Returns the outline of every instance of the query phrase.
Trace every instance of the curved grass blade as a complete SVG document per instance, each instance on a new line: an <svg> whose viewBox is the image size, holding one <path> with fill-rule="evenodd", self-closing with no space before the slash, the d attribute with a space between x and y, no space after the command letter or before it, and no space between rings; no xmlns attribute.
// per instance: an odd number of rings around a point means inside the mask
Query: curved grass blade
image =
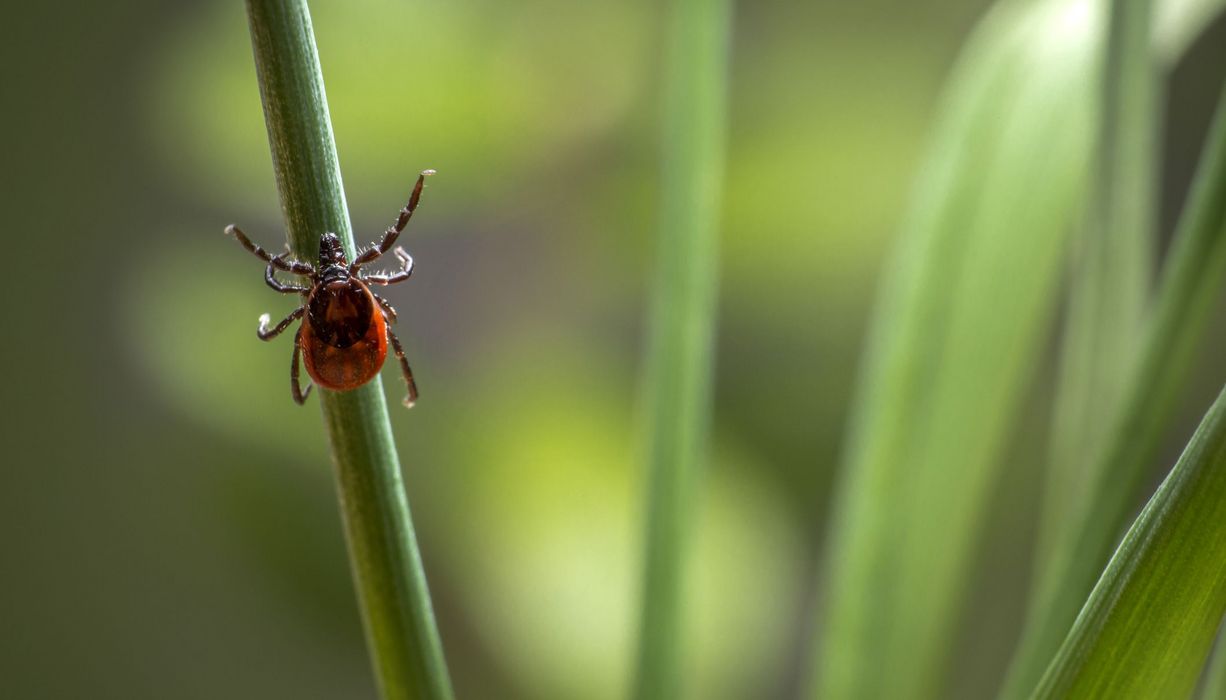
<svg viewBox="0 0 1226 700"><path fill-rule="evenodd" d="M1157 62L1151 50L1151 0L1111 0L1104 65L1100 82L1101 101L1093 182L1087 219L1079 237L1072 273L1056 397L1047 483L1040 530L1038 562L1042 563L1057 535L1069 525L1070 511L1085 503L1095 457L1109 433L1110 424L1101 407L1118 403L1135 359L1136 339L1141 336L1153 265L1157 146Z"/></svg>
<svg viewBox="0 0 1226 700"><path fill-rule="evenodd" d="M1072 518L1054 547L1048 565L1040 574L1031 602L1026 625L1006 687L1005 697L1021 697L1038 677L1065 636L1113 548L1144 483L1146 468L1151 464L1170 419L1203 330L1226 275L1226 95L1224 91L1162 278L1139 360L1125 396L1112 419L1112 428L1089 488L1090 499Z"/></svg>
<svg viewBox="0 0 1226 700"><path fill-rule="evenodd" d="M1071 698L1187 698L1193 691L1226 609L1226 390L1208 412L1178 462L1126 534L1032 697L1040 699Z"/></svg>
<svg viewBox="0 0 1226 700"><path fill-rule="evenodd" d="M1205 679L1201 695L1201 700L1226 700L1226 640L1226 626L1222 626L1219 631L1217 644L1205 673Z"/></svg>
<svg viewBox="0 0 1226 700"><path fill-rule="evenodd" d="M1165 67L1170 71L1194 41L1226 6L1226 0L1165 0L1156 4L1155 30L1156 48Z"/></svg>
<svg viewBox="0 0 1226 700"><path fill-rule="evenodd" d="M813 698L919 698L940 696L942 674L973 551L1001 465L1004 447L1050 330L1070 230L1084 186L1091 141L1092 71L1098 49L1099 17L1092 2L1053 1L999 4L977 29L949 84L932 149L920 174L911 211L881 293L859 386L837 499L826 570L828 587Z"/></svg>

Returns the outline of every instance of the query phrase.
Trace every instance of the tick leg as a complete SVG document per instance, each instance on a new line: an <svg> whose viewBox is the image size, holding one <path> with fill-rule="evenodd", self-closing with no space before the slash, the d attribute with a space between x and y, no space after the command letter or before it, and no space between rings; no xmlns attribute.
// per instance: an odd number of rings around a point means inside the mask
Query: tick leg
<svg viewBox="0 0 1226 700"><path fill-rule="evenodd" d="M372 292L372 295L384 311L386 315L390 317L391 322L396 322L397 318L397 313L394 307L385 299L379 295Z"/></svg>
<svg viewBox="0 0 1226 700"><path fill-rule="evenodd" d="M244 232L235 225L231 224L226 227L225 234L235 237L238 242L247 250L266 262L272 262L272 256L260 246L255 244L248 238Z"/></svg>
<svg viewBox="0 0 1226 700"><path fill-rule="evenodd" d="M261 340L268 341L276 337L295 321L303 316L306 307L299 307L293 312L270 330L267 325L270 319L269 314L262 314L259 319L259 326L257 332L258 336Z"/></svg>
<svg viewBox="0 0 1226 700"><path fill-rule="evenodd" d="M380 274L364 275L362 279L370 284L389 285L405 281L410 278L414 269L414 262L411 256L401 247L397 247L394 252L396 256L402 264L402 268L398 271L392 274Z"/></svg>
<svg viewBox="0 0 1226 700"><path fill-rule="evenodd" d="M284 261L284 254L273 257L261 247L255 244L236 226L232 224L226 227L225 233L234 237L244 248L264 261L282 271L305 275L314 275L314 267L308 263L297 261Z"/></svg>
<svg viewBox="0 0 1226 700"><path fill-rule="evenodd" d="M299 356L301 351L300 340L302 330L300 326L295 336L291 365L291 383L292 395L295 402L300 405L304 404L311 391L312 385L308 384L305 391L300 388L300 379Z"/></svg>
<svg viewBox="0 0 1226 700"><path fill-rule="evenodd" d="M389 322L387 326L388 336L392 344L394 352L399 361L407 387L407 395L404 401L405 406L411 408L415 403L418 397L418 392L410 366L405 356L403 349L399 340L392 330Z"/></svg>
<svg viewBox="0 0 1226 700"><path fill-rule="evenodd" d="M386 230L380 242L364 250L356 256L349 269L351 275L361 266L376 259L391 249L400 234L406 226L418 204L424 184L425 176L433 175L435 170L423 170L419 176L406 206L401 210L395 223Z"/></svg>
<svg viewBox="0 0 1226 700"><path fill-rule="evenodd" d="M283 254L274 257L270 260L266 269L265 278L266 284L275 291L282 293L300 293L304 294L310 291L308 287L292 284L283 283L276 279L274 273L274 269L280 269L277 264L280 260L282 262Z"/></svg>

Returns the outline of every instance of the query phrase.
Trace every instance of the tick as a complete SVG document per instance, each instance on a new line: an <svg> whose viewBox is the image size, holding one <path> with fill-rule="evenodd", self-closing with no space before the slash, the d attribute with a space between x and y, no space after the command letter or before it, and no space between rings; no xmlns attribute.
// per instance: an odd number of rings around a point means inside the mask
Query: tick
<svg viewBox="0 0 1226 700"><path fill-rule="evenodd" d="M257 332L259 339L268 341L278 336L297 320L302 320L296 333L290 372L292 395L295 403L303 404L310 392L310 385L303 390L300 384L299 355L314 383L331 390L344 391L359 387L377 375L384 363L389 343L399 361L407 387L406 406L411 408L419 396L411 370L399 340L390 327L398 315L388 301L372 291L371 285L390 285L408 280L413 272L413 259L402 247L396 247L393 252L402 267L392 274L366 274L361 268L389 251L409 221L418 204L426 176L434 174L434 170L424 170L417 180L408 203L379 242L359 252L352 262L348 261L339 237L330 231L321 237L317 265L288 258L289 251L273 256L250 240L236 225L227 226L226 233L235 237L241 245L266 263L265 283L278 293L302 295L303 304L271 329L268 314L260 316ZM277 271L303 276L309 284L305 285L281 282L275 275Z"/></svg>

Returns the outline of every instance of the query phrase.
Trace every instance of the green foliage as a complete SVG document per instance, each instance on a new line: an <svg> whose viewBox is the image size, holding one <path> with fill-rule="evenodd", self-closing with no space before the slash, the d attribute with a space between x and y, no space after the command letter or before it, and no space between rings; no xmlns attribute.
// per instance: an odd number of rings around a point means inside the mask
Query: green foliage
<svg viewBox="0 0 1226 700"><path fill-rule="evenodd" d="M1003 694L1008 698L1028 694L1064 636L1125 522L1166 425L1212 300L1226 271L1220 139L1212 138L1155 300L1147 297L1152 229L1157 58L1151 58L1148 2L1120 2L1104 17L1094 2L1001 3L977 31L954 76L909 223L885 283L856 404L827 566L828 594L814 689L815 697L938 697L958 604L967 585L970 553L985 525L985 513L1022 394L1046 338L1068 240L1063 235L1076 218L1091 143L1097 141L1094 175L1073 283L1036 587L1025 635ZM1107 49L1100 80L1100 45ZM1189 656L1199 665L1204 648Z"/></svg>
<svg viewBox="0 0 1226 700"><path fill-rule="evenodd" d="M1172 67L1189 46L1226 6L1226 0L1166 0L1155 4L1155 39L1157 51L1166 67Z"/></svg>
<svg viewBox="0 0 1226 700"><path fill-rule="evenodd" d="M1111 4L1102 77L1094 174L1085 226L1076 246L1061 358L1061 373L1057 388L1049 473L1040 538L1040 561L1059 532L1070 525L1068 512L1084 503L1092 466L1102 466L1092 461L1104 442L1108 427L1101 407L1117 404L1135 357L1136 338L1140 336L1153 268L1157 105L1154 98L1158 67L1151 50L1150 27L1151 3L1147 0L1125 0Z"/></svg>
<svg viewBox="0 0 1226 700"><path fill-rule="evenodd" d="M1066 239L1083 187L1090 138L1088 98L1098 19L1084 3L1001 4L976 31L955 72L896 255L884 283L855 407L826 568L828 589L814 698L927 697L936 695L969 565L1009 435L1044 344L1057 298Z"/></svg>
<svg viewBox="0 0 1226 700"><path fill-rule="evenodd" d="M333 457L354 578L376 675L383 697L441 699L453 697L409 511L381 383L376 380L349 392L318 391ZM321 234L326 231L340 234L350 257L355 251L313 33L305 0L248 0L248 11L252 40L274 164L291 248L300 259L315 259Z"/></svg>
<svg viewBox="0 0 1226 700"><path fill-rule="evenodd" d="M358 611L433 644L424 602L415 557L383 557L363 541L414 551L385 422L391 418L442 628L458 693L468 698L626 698L635 683L644 483L635 457L637 339L654 222L680 204L658 186L658 151L677 152L688 128L661 131L657 112L672 33L664 6L647 0L310 3L358 244L377 236L423 165L442 170L408 239L420 264L415 282L390 290L426 394L418 410L385 409L373 386L357 408L319 394L303 409L287 400L288 337L263 345L251 336L259 312L287 313L294 299L261 288L261 268L218 233L236 220L272 249L282 232L243 3L197 3L159 13L145 0L23 5L7 43L11 60L10 230L18 248L81 261L65 276L39 261L10 265L9 372L3 520L9 539L3 688L12 697L127 697L136 689L189 687L200 697L376 697ZM1028 628L1013 697L1032 693L1162 467L1154 446L1187 440L1186 421L1222 377L1218 231L1181 224L1176 245L1115 206L1147 203L1151 195L1129 178L1163 177L1163 210L1175 209L1200 123L1222 77L1212 41L1181 59L1223 0L1155 0L1152 49L1107 41L1106 0L1006 0L977 32L940 105L933 102L968 28L992 1L796 3L739 3L728 83L726 188L708 213L721 219L718 391L676 413L674 424L713 410L709 459L670 518L692 522L672 575L684 581L671 609L647 621L680 628L650 660L694 699L786 696L806 665L798 640L830 631L829 665L838 671L842 641L854 675L827 686L847 694L987 698L997 686L1023 620ZM319 228L348 229L330 143L294 175L320 178L288 206L298 253L312 254ZM1118 152L1147 145L1129 105L1128 60L1157 67L1153 102L1170 109L1169 157ZM406 592L367 586L357 607L337 515L371 526L351 528L355 559L408 571ZM838 604L810 620L804 594L821 536L838 546L824 573ZM314 412L372 410L335 430L343 511L322 456L332 440ZM1072 647L1099 659L1124 636L1109 605L1100 638L1085 633ZM888 285L868 364L859 357L872 284ZM900 227L908 234L892 278L879 272L882 251ZM842 439L858 363L867 376L851 439ZM1226 651L1218 651L1202 696L1222 698ZM1029 557L1040 487L1047 476L1040 555ZM1167 269L1147 288L1146 244L1162 250ZM830 493L840 447L849 447L847 484ZM1064 181L1063 163L1081 159L1088 188ZM1158 615L1175 615L1186 597L1153 601ZM831 507L842 510L839 533L823 531ZM910 210L900 202L911 179L919 184ZM1209 558L1183 559L1194 580ZM294 139L326 141L306 123ZM932 122L941 133L918 164ZM1039 588L1026 612L1028 572ZM80 49L48 58L48 45Z"/></svg>
<svg viewBox="0 0 1226 700"><path fill-rule="evenodd" d="M1219 632L1219 641L1213 653L1205 675L1205 680L1201 700L1226 700L1226 644L1222 643L1220 630Z"/></svg>
<svg viewBox="0 0 1226 700"><path fill-rule="evenodd" d="M1055 543L1045 568L1040 571L1025 630L1010 681L1010 691L1024 694L1026 683L1018 677L1034 679L1066 633L1112 549L1144 484L1145 470L1155 456L1201 336L1226 272L1226 97L1218 111L1165 271L1164 269L1139 357L1123 398L1111 416L1110 436L1094 458L1103 464L1094 468L1085 501Z"/></svg>
<svg viewBox="0 0 1226 700"><path fill-rule="evenodd" d="M1038 698L1187 698L1194 689L1226 607L1226 472L1226 390L1210 410L1177 464L1126 534L1033 697Z"/></svg>
<svg viewBox="0 0 1226 700"><path fill-rule="evenodd" d="M812 690L818 697L938 697L972 560L1024 398L1046 347L1070 251L1075 253L1036 590L1005 696L1027 694L1067 631L1136 499L1226 265L1218 137L1212 141L1155 298L1150 300L1157 64L1172 61L1192 35L1165 13L1151 33L1148 2L1117 2L1108 16L1093 1L1041 0L1001 3L976 31L951 81L894 263L886 276L854 410L827 566L829 588ZM669 24L657 271L644 379L647 414L648 520L635 695L646 699L685 696L687 563L709 419L720 189L723 173L729 5L724 1L678 0ZM1203 526L1214 506L1217 407L1176 469L1131 531L1044 681L1043 693L1056 696L1086 688L1125 692L1185 691L1194 682L1216 627L1216 597L1200 595L1222 566ZM323 397L368 634L385 694L446 698L450 691L391 442L381 389ZM320 119L300 121L280 103L309 80L269 89L270 66L260 65L271 138L295 251L310 257L320 228L339 231L353 248L321 89L301 93ZM1142 607L1167 620L1190 614L1201 622L1171 633L1160 647L1120 643L1152 633ZM1121 650L1168 672L1127 672L1109 661ZM1185 573L1176 590L1153 574L1166 568ZM328 144L302 154L288 144ZM252 12L257 56L263 42ZM321 184L303 176L328 173Z"/></svg>
<svg viewBox="0 0 1226 700"><path fill-rule="evenodd" d="M1157 63L1151 50L1151 4L1146 0L1125 0L1109 4L1105 57L1101 78L1097 148L1088 215L1070 283L1070 297L1055 405L1055 415L1036 566L1041 575L1052 566L1052 550L1063 545L1094 495L1093 488L1113 464L1099 458L1111 436L1110 407L1119 405L1136 362L1136 340L1143 332L1153 254L1157 105L1155 99ZM1056 613L1045 600L1031 607L1029 626L1003 694L1015 698L1032 689L1072 617ZM1086 591L1080 588L1066 597L1069 607L1079 604ZM1048 629L1046 640L1033 634L1032 629Z"/></svg>
<svg viewBox="0 0 1226 700"><path fill-rule="evenodd" d="M718 265L718 225L724 167L727 56L732 10L728 0L676 0L672 7L667 38L661 210L658 225L658 255L645 374L647 417L646 451L649 476L645 572L636 697L663 700L679 697L682 687L685 572L690 544L690 530L700 466L705 457L710 407Z"/></svg>

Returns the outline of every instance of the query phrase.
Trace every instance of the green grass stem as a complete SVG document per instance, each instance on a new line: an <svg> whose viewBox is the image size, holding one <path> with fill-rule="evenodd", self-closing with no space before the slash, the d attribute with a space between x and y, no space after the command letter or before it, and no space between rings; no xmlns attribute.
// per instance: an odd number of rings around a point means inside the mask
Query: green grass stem
<svg viewBox="0 0 1226 700"><path fill-rule="evenodd" d="M330 443L355 585L378 686L384 699L450 699L452 690L411 520L381 381L376 380L349 392L318 391ZM315 260L320 237L325 231L339 234L352 257L354 244L309 13L305 0L249 0L247 5L254 55L275 171L291 249L300 259Z"/></svg>
<svg viewBox="0 0 1226 700"><path fill-rule="evenodd" d="M724 164L728 50L732 8L727 0L674 0L666 32L661 212L658 224L656 274L650 312L649 343L645 360L646 454L648 477L646 551L635 696L644 699L670 700L682 696L685 569L695 494L706 449L712 390L713 347L718 278L718 232Z"/></svg>

